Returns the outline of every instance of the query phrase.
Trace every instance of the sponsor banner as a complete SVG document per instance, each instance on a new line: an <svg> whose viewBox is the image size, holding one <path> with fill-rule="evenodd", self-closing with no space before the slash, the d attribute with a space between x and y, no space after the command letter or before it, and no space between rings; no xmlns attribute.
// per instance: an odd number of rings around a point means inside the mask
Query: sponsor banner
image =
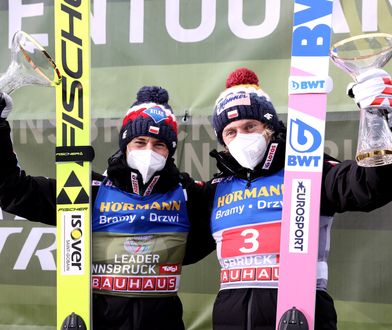
<svg viewBox="0 0 392 330"><path fill-rule="evenodd" d="M357 314L367 311L378 320L368 327L392 327L392 322L387 313L380 315L380 308L384 310L392 310L392 289L390 259L390 237L392 229L391 213L392 205L389 204L379 210L367 213L348 213L336 215L332 231L329 264L329 292L335 299L339 320L339 329L345 329L346 325L362 327L366 320L358 320ZM55 297L56 275L56 228L24 220L0 209L0 283L3 294L0 298L0 329L18 328L15 324L23 324L24 328L35 329L44 323L51 330L55 329L56 301ZM198 330L211 330L210 311L219 286L221 269L213 252L209 257L194 265L182 267L180 295L190 298L183 300L184 310L184 319L187 328L193 327ZM31 174L54 175L53 149L54 123L48 120L31 120L23 121L15 120L10 122L14 144L21 167ZM180 122L180 144L183 148L177 160L180 167L191 173L195 177L208 179L215 171L215 162L207 153L217 145L209 120L207 119L196 122L194 119L191 126ZM325 151L338 159L352 158L355 153L358 123L356 113L342 113L338 115L331 114L327 123ZM118 147L118 128L121 124L119 119L100 119L93 121L93 134L94 148L98 150L93 168L99 172L105 171L108 156ZM276 260L265 255L263 260L252 260L253 265L246 264L238 267L271 267ZM226 258L224 262L236 264L234 258ZM203 301L199 308L194 303L199 299ZM354 277L356 281L346 281ZM207 304L205 296L210 297ZM203 325L198 323L202 317Z"/></svg>
<svg viewBox="0 0 392 330"><path fill-rule="evenodd" d="M287 96L282 87L287 81L290 62L290 36L292 17L292 0L273 1L248 0L244 1L163 1L159 0L141 1L93 0L91 9L92 85L91 95L94 102L94 113L96 117L123 117L130 100L144 82L165 86L169 91L177 91L170 95L170 105L181 114L187 109L190 115L210 115L216 98L222 90L226 74L237 67L247 65L260 74L262 87L271 97L277 110L281 113L287 113ZM54 34L53 1L46 0L34 3L18 1L0 3L1 24L0 71L5 72L10 60L9 46L14 33L20 29L32 34L53 56L55 39ZM391 31L391 1L340 0L335 2L334 14L333 41L362 33ZM52 111L53 92L48 89L27 88L23 93L15 93L16 104L28 104L28 111L14 111L13 119L54 118ZM336 85L336 93L330 93L331 105L329 111L355 110L351 100L346 97L344 91L349 79L344 73L333 69L331 73ZM386 68L392 70L392 61Z"/></svg>

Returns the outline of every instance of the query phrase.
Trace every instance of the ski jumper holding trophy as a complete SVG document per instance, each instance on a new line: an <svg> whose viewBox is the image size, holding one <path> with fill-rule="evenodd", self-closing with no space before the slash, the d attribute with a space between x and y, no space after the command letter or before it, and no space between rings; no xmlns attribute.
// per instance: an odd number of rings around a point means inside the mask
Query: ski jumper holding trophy
<svg viewBox="0 0 392 330"><path fill-rule="evenodd" d="M226 149L220 152L212 151L211 155L216 159L219 172L207 183L205 203L208 203L211 215L211 230L216 243L217 256L221 266L220 281L220 289L214 305L213 314L214 330L275 329L279 262L280 232L282 208L284 164L286 137L286 130L266 92L260 88L257 75L249 69L242 68L235 71L228 76L225 89L216 100L212 122L218 141ZM321 200L315 321L315 329L337 329L337 319L333 301L327 292L328 270L328 259L331 228L334 214L349 211L371 211L386 204L392 200L390 189L392 182L392 166L362 167L352 160L338 161L325 154L324 161ZM391 101L392 88L390 77L384 70L378 70L376 76L358 83L352 91L356 101L384 97ZM388 102L384 109L392 112L392 106ZM369 89L362 89L362 85L367 85ZM382 88L371 88L379 84Z"/></svg>
<svg viewBox="0 0 392 330"><path fill-rule="evenodd" d="M93 172L92 191L93 200L92 227L92 246L93 326L94 330L169 329L183 330L182 305L177 293L180 283L182 264L197 262L214 249L213 241L208 241L209 233L208 221L200 222L201 185L192 180L187 174L179 172L174 162L173 155L177 146L177 121L168 102L169 97L166 89L147 85L139 90L136 101L129 109L123 121L119 137L119 150L109 159L106 177ZM56 224L56 210L55 179L30 176L20 168L10 137L10 127L7 118L12 109L12 97L2 93L0 105L0 155L0 206L6 211L28 219L52 225Z"/></svg>

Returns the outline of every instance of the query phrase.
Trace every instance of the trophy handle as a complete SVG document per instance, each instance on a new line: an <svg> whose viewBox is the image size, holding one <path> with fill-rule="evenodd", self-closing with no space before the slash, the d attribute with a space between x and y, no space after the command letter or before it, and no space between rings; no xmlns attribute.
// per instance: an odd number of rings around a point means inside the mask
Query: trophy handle
<svg viewBox="0 0 392 330"><path fill-rule="evenodd" d="M13 38L11 50L11 62L6 72L0 78L0 91L10 94L20 87L28 85L55 86L60 84L61 80L61 74L53 59L40 43L24 31L17 31Z"/></svg>

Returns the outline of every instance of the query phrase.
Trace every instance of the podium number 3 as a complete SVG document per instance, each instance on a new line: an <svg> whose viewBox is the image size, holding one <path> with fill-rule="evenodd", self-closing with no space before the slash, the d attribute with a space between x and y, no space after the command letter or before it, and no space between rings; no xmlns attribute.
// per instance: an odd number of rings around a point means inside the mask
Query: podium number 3
<svg viewBox="0 0 392 330"><path fill-rule="evenodd" d="M258 242L259 235L259 231L255 229L244 229L246 230L242 231L241 236L245 237L244 242L246 244L250 244L250 246L248 247L242 247L238 250L243 253L251 253L257 251L259 247L259 240Z"/></svg>

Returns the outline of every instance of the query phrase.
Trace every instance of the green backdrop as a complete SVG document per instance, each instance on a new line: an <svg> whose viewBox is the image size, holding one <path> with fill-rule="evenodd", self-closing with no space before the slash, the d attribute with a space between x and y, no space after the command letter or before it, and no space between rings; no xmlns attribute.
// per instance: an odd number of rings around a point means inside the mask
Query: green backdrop
<svg viewBox="0 0 392 330"><path fill-rule="evenodd" d="M208 155L210 150L217 147L209 119L215 99L223 89L226 75L239 66L248 66L259 74L262 88L270 95L277 110L285 121L287 110L287 85L290 56L292 14L292 1L284 0L148 0L92 0L92 46L91 95L93 119L92 140L97 155L92 168L102 173L106 167L106 160L117 147L119 126L128 106L134 101L137 90L144 85L159 85L168 89L172 106L180 124L179 145L177 151L177 165L195 178L206 180L215 172L215 164ZM337 215L332 232L329 278L329 291L335 299L339 321L339 329L392 329L392 298L391 233L392 229L391 204L371 213L347 213ZM0 209L0 329L55 329L56 297L55 257L56 249L54 228L18 219ZM31 175L54 176L54 118L55 98L53 89L29 86L14 92L15 108L10 117L14 144L21 166ZM54 31L53 0L0 1L0 71L5 72L10 62L9 39L17 29L22 29L39 39L50 53L54 54ZM340 159L352 158L355 151L358 122L358 113L352 101L344 93L350 78L331 64L330 73L334 81L334 89L328 99L326 152ZM211 329L211 309L218 287L218 269L214 253L200 263L184 268L180 294L184 304L184 318L188 329ZM333 41L360 33L392 31L392 1L370 1L343 0L335 2ZM187 122L181 121L185 112L191 116ZM392 62L385 68L392 73Z"/></svg>

